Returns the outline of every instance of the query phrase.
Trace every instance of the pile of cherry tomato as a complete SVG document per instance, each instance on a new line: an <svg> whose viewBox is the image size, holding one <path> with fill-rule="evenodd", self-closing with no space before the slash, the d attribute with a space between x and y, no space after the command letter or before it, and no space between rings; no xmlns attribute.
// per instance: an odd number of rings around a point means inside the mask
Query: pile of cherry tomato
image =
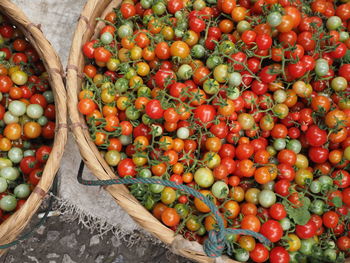
<svg viewBox="0 0 350 263"><path fill-rule="evenodd" d="M349 1L314 0L123 0L119 8L100 19L106 23L96 39L86 42L82 49L86 59L84 69L85 81L79 96L78 110L85 116L93 140L108 163L120 177L161 178L193 187L213 201L218 207L227 227L252 230L265 236L274 244L268 248L250 236L228 235L227 240L233 249L228 255L238 261L283 263L290 262L343 262L350 252L350 111L350 36L350 5ZM181 191L159 185L129 185L131 193L164 224L186 238L202 243L208 232L218 226L209 208L200 200Z"/></svg>
<svg viewBox="0 0 350 263"><path fill-rule="evenodd" d="M49 156L55 128L55 110L53 93L50 89L48 78L45 68L37 53L18 28L13 25L5 16L0 14L0 223L5 220L22 206L40 180L46 162Z"/></svg>

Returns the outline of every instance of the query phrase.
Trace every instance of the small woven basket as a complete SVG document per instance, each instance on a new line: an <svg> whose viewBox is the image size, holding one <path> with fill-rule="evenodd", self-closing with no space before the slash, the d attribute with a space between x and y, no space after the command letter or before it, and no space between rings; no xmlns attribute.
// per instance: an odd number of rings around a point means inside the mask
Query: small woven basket
<svg viewBox="0 0 350 263"><path fill-rule="evenodd" d="M0 12L9 18L12 23L18 27L36 50L42 60L49 75L49 79L52 90L54 94L56 114L56 131L52 151L44 169L41 180L22 207L4 222L0 226L0 245L6 244L15 240L17 237L27 225L41 204L44 198L50 189L57 171L59 167L60 161L64 151L64 147L67 139L67 118L66 93L62 77L63 71L60 60L50 43L46 39L38 26L30 22L23 12L18 7L8 0L0 0ZM0 250L0 255L6 251Z"/></svg>
<svg viewBox="0 0 350 263"><path fill-rule="evenodd" d="M78 111L78 94L82 88L83 78L84 57L82 51L82 46L85 42L95 38L100 30L103 26L103 22L97 22L96 18L104 16L120 4L121 0L89 0L86 4L80 17L74 35L67 68L67 86L69 115L72 123L71 127L76 141L77 142L83 159L86 164L96 177L101 180L116 178L116 175L101 156L97 148L91 139L84 117ZM202 246L197 242L190 241L186 240L180 235L175 236L175 232L164 225L148 211L136 200L125 186L121 185L113 185L105 188L114 198L118 205L122 207L139 225L166 244L169 245L173 252L180 255L199 262L219 262L220 260L207 257L203 250ZM221 262L233 263L236 262L226 257L220 257Z"/></svg>

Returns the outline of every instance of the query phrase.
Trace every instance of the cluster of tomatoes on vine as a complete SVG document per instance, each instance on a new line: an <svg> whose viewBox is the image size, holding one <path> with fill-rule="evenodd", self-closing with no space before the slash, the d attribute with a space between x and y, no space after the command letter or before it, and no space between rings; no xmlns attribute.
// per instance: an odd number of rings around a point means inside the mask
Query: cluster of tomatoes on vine
<svg viewBox="0 0 350 263"><path fill-rule="evenodd" d="M238 261L271 262L304 262L314 260L342 261L350 249L349 223L350 177L349 173L350 149L350 98L349 93L350 69L349 50L350 4L323 0L310 1L256 0L200 0L140 1L124 0L120 7L101 20L105 23L96 39L86 42L82 49L87 60L84 69L86 80L79 97L78 109L86 118L93 139L108 164L114 168L118 176L155 177L189 185L211 199L220 209L226 226L251 230L263 234L275 244L269 249L249 236L231 235L227 237L235 249L227 253ZM203 242L208 232L217 227L209 208L202 201L183 192L159 185L139 185L130 186L130 190L155 217L187 238Z"/></svg>
<svg viewBox="0 0 350 263"><path fill-rule="evenodd" d="M54 97L49 85L48 78L45 68L37 53L19 29L6 17L0 14L0 156L0 222L4 221L23 205L33 189L39 182L51 150L51 145L55 130L55 114Z"/></svg>

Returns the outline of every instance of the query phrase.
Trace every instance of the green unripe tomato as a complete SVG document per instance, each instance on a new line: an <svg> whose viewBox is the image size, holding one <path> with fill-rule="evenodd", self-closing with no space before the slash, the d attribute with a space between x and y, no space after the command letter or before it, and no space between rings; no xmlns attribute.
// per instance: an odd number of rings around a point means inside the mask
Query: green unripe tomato
<svg viewBox="0 0 350 263"><path fill-rule="evenodd" d="M309 208L311 212L318 215L322 215L324 212L324 208L325 210L326 205L324 201L320 200L316 199L318 200L314 200L311 204L310 208Z"/></svg>
<svg viewBox="0 0 350 263"><path fill-rule="evenodd" d="M290 229L291 227L291 223L290 219L286 217L287 218L284 218L279 221L283 230L286 231Z"/></svg>
<svg viewBox="0 0 350 263"><path fill-rule="evenodd" d="M0 193L2 193L6 191L8 187L8 185L7 180L1 177L0 178Z"/></svg>
<svg viewBox="0 0 350 263"><path fill-rule="evenodd" d="M228 75L228 66L224 64L222 64L215 67L213 72L214 78L214 79L220 83L224 83L227 79Z"/></svg>
<svg viewBox="0 0 350 263"><path fill-rule="evenodd" d="M151 97L151 89L149 87L145 86L141 86L140 88L139 86L137 93L138 97L149 97L147 98Z"/></svg>
<svg viewBox="0 0 350 263"><path fill-rule="evenodd" d="M129 106L128 108L127 106L125 113L127 118L131 120L135 120L139 119L140 115L141 117L141 112L138 110L133 106Z"/></svg>
<svg viewBox="0 0 350 263"><path fill-rule="evenodd" d="M199 11L206 7L206 4L204 0L195 0L194 4L193 2L193 7L194 9Z"/></svg>
<svg viewBox="0 0 350 263"><path fill-rule="evenodd" d="M187 139L189 137L190 133L189 129L186 127L180 127L177 131L177 137L181 139Z"/></svg>
<svg viewBox="0 0 350 263"><path fill-rule="evenodd" d="M30 188L28 184L20 184L16 186L14 190L14 194L15 194L17 198L22 199L23 199L27 198L30 194L31 193Z"/></svg>
<svg viewBox="0 0 350 263"><path fill-rule="evenodd" d="M330 262L335 262L337 257L337 251L334 249L329 249L331 248L327 249L324 251L324 255L327 261Z"/></svg>
<svg viewBox="0 0 350 263"><path fill-rule="evenodd" d="M176 28L175 28L174 32L176 37L181 38L185 35L185 32L183 30Z"/></svg>
<svg viewBox="0 0 350 263"><path fill-rule="evenodd" d="M244 20L243 20L239 22L238 21L237 27L237 31L240 33L242 33L250 29L251 29L251 27L250 23Z"/></svg>
<svg viewBox="0 0 350 263"><path fill-rule="evenodd" d="M188 216L189 212L188 206L184 205L186 204L177 203L174 207L179 215L180 215L181 218L186 218Z"/></svg>
<svg viewBox="0 0 350 263"><path fill-rule="evenodd" d="M180 66L177 72L177 77L178 75L179 79L183 80L187 80L191 78L193 74L193 70L192 70L191 66L188 65L188 64L184 64Z"/></svg>
<svg viewBox="0 0 350 263"><path fill-rule="evenodd" d="M240 262L245 262L249 260L249 252L244 249L236 249L234 255L235 259Z"/></svg>
<svg viewBox="0 0 350 263"><path fill-rule="evenodd" d="M287 144L287 149L291 150L297 154L300 153L300 152L302 148L300 141L295 139L290 140Z"/></svg>
<svg viewBox="0 0 350 263"><path fill-rule="evenodd" d="M216 80L212 79L208 79L204 81L203 85L203 89L206 93L211 95L215 94L219 91L220 87L220 85Z"/></svg>
<svg viewBox="0 0 350 263"><path fill-rule="evenodd" d="M25 150L23 153L23 157L31 156L35 156L35 152L32 150Z"/></svg>
<svg viewBox="0 0 350 263"><path fill-rule="evenodd" d="M5 167L0 170L0 176L5 179L10 181L14 181L15 180L19 177L19 173L18 169L17 169L13 167Z"/></svg>
<svg viewBox="0 0 350 263"><path fill-rule="evenodd" d="M122 135L118 137L118 138L123 146L125 146L131 144L132 140L131 136Z"/></svg>
<svg viewBox="0 0 350 263"><path fill-rule="evenodd" d="M153 135L153 136L158 137L162 135L163 133L163 129L160 125L156 124L152 124L151 127L151 131Z"/></svg>
<svg viewBox="0 0 350 263"><path fill-rule="evenodd" d="M151 6L152 5L152 1L150 0L141 0L140 2L142 7L145 9L149 9Z"/></svg>
<svg viewBox="0 0 350 263"><path fill-rule="evenodd" d="M271 155L269 156L274 156L278 153L277 152L275 148L271 146L267 146L266 151L267 149L267 152Z"/></svg>
<svg viewBox="0 0 350 263"><path fill-rule="evenodd" d="M273 147L278 151L280 151L286 148L286 140L282 138L280 138L276 139L273 143Z"/></svg>
<svg viewBox="0 0 350 263"><path fill-rule="evenodd" d="M41 116L37 121L40 126L45 126L48 122L48 120L46 116Z"/></svg>
<svg viewBox="0 0 350 263"><path fill-rule="evenodd" d="M315 239L314 238L310 238L308 239L302 239L301 242L301 246L299 251L303 254L306 255L311 255L312 253L312 248L316 243Z"/></svg>
<svg viewBox="0 0 350 263"><path fill-rule="evenodd" d="M106 45L110 44L113 40L113 35L109 32L105 32L101 35L101 39L100 37L102 43Z"/></svg>
<svg viewBox="0 0 350 263"><path fill-rule="evenodd" d="M222 59L221 57L217 56L213 55L215 56L210 56L206 61L206 66L210 69L212 69L221 64L223 60Z"/></svg>
<svg viewBox="0 0 350 263"><path fill-rule="evenodd" d="M191 50L191 55L192 57L200 59L201 58L205 55L205 50L204 46L200 45L201 44L197 44L193 46Z"/></svg>
<svg viewBox="0 0 350 263"><path fill-rule="evenodd" d="M225 182L221 181L218 181L214 183L211 188L211 191L215 197L219 199L223 199L227 197L229 192L229 190L228 186Z"/></svg>
<svg viewBox="0 0 350 263"><path fill-rule="evenodd" d="M111 166L117 166L121 159L120 153L118 151L114 150L110 150L109 152L108 150L104 157L107 163Z"/></svg>
<svg viewBox="0 0 350 263"><path fill-rule="evenodd" d="M226 40L222 42L221 42L219 46L219 51L227 55L232 54L234 51L235 46L233 42Z"/></svg>
<svg viewBox="0 0 350 263"><path fill-rule="evenodd" d="M15 197L10 195L5 195L0 201L0 208L4 211L9 212L14 211L17 205L17 201Z"/></svg>
<svg viewBox="0 0 350 263"><path fill-rule="evenodd" d="M0 170L3 168L8 167L12 167L13 165L12 161L11 160L6 158L1 158L0 156Z"/></svg>
<svg viewBox="0 0 350 263"><path fill-rule="evenodd" d="M329 66L327 60L323 59L318 59L316 62L315 71L317 75L321 77L327 75L329 71Z"/></svg>
<svg viewBox="0 0 350 263"><path fill-rule="evenodd" d="M11 113L12 112L8 111L4 114L4 119L3 119L5 123L6 124L17 123L19 122L19 118Z"/></svg>
<svg viewBox="0 0 350 263"><path fill-rule="evenodd" d="M274 12L270 13L267 17L267 21L270 26L275 27L276 27L281 24L282 20L282 15L278 12Z"/></svg>
<svg viewBox="0 0 350 263"><path fill-rule="evenodd" d="M164 3L160 2L156 3L156 4L152 6L152 10L154 13L155 14L159 16L163 15L165 12L166 11L166 7Z"/></svg>
<svg viewBox="0 0 350 263"><path fill-rule="evenodd" d="M341 33L340 31L339 40L342 42L344 42L350 38L348 37L350 37L348 32L342 31Z"/></svg>
<svg viewBox="0 0 350 263"><path fill-rule="evenodd" d="M229 85L236 87L241 85L242 81L242 77L240 73L236 72L233 72L228 74L228 81Z"/></svg>
<svg viewBox="0 0 350 263"><path fill-rule="evenodd" d="M4 51L0 51L0 59L2 60L6 58L6 53ZM1 45L3 42L3 38L1 35Z"/></svg>
<svg viewBox="0 0 350 263"><path fill-rule="evenodd" d="M273 181L271 181L267 183L263 185L262 184L262 189L269 190L273 190L274 188L275 182Z"/></svg>
<svg viewBox="0 0 350 263"><path fill-rule="evenodd" d="M161 193L161 200L164 204L169 205L175 202L176 198L176 193L174 189L170 187L165 187Z"/></svg>
<svg viewBox="0 0 350 263"><path fill-rule="evenodd" d="M142 169L138 174L138 177L143 178L150 178L152 175L152 173L150 169L146 168Z"/></svg>
<svg viewBox="0 0 350 263"><path fill-rule="evenodd" d="M137 75L137 73L135 69L133 68L131 68L126 72L125 77L128 81L129 80L133 77Z"/></svg>
<svg viewBox="0 0 350 263"><path fill-rule="evenodd" d="M125 92L127 91L129 87L128 82L128 80L124 78L119 78L115 83L114 85L117 92L118 93L120 94Z"/></svg>
<svg viewBox="0 0 350 263"><path fill-rule="evenodd" d="M142 122L147 125L151 124L152 123L152 119L146 114L143 114L142 117Z"/></svg>
<svg viewBox="0 0 350 263"><path fill-rule="evenodd" d="M332 186L333 184L333 179L330 177L326 175L323 175L318 179L322 186Z"/></svg>
<svg viewBox="0 0 350 263"><path fill-rule="evenodd" d="M194 175L194 179L197 184L201 187L203 188L207 188L211 186L214 182L214 178L212 170L208 168L199 168L195 173Z"/></svg>
<svg viewBox="0 0 350 263"><path fill-rule="evenodd" d="M329 17L326 23L326 27L330 30L335 30L341 26L342 25L342 21L340 17L336 16L332 16L330 17Z"/></svg>
<svg viewBox="0 0 350 263"><path fill-rule="evenodd" d="M336 91L337 92L341 91L345 91L346 90L348 85L347 80L343 77L339 76L341 77L336 77L331 81L331 85L332 89Z"/></svg>
<svg viewBox="0 0 350 263"><path fill-rule="evenodd" d="M9 150L8 155L9 159L14 163L19 163L23 158L23 153L22 149L21 149L17 147L13 147Z"/></svg>
<svg viewBox="0 0 350 263"><path fill-rule="evenodd" d="M18 117L24 115L26 112L26 104L24 102L16 100L15 100L10 103L8 108L10 112L13 116L17 116Z"/></svg>
<svg viewBox="0 0 350 263"><path fill-rule="evenodd" d="M152 210L152 209L154 206L156 202L155 201L151 196L148 196L146 199L145 203L144 204L145 208L148 210Z"/></svg>
<svg viewBox="0 0 350 263"><path fill-rule="evenodd" d="M164 190L165 186L158 184L151 184L150 183L149 188L152 193L160 193ZM159 179L159 177L158 176L154 176L151 178Z"/></svg>
<svg viewBox="0 0 350 263"><path fill-rule="evenodd" d="M179 20L183 18L184 18L185 15L184 14L181 10L177 11L175 13L175 18L179 19Z"/></svg>
<svg viewBox="0 0 350 263"><path fill-rule="evenodd" d="M316 194L321 192L322 188L321 183L317 180L313 181L310 185L310 190L311 192Z"/></svg>
<svg viewBox="0 0 350 263"><path fill-rule="evenodd" d="M121 38L128 37L128 36L132 36L133 32L132 26L131 28L130 25L125 25L127 24L123 25L119 27L117 32L120 39Z"/></svg>
<svg viewBox="0 0 350 263"><path fill-rule="evenodd" d="M39 118L43 115L44 111L42 107L38 104L31 104L27 106L26 113L28 116L29 117L33 119L37 119Z"/></svg>
<svg viewBox="0 0 350 263"><path fill-rule="evenodd" d="M282 103L287 99L287 95L285 91L281 89L279 89L275 91L273 95L273 97L274 101L278 103Z"/></svg>
<svg viewBox="0 0 350 263"><path fill-rule="evenodd" d="M258 200L259 198L259 202L263 207L268 208L272 206L276 201L276 196L274 192L270 190L263 190L259 193Z"/></svg>
<svg viewBox="0 0 350 263"><path fill-rule="evenodd" d="M206 230L204 226L202 224L200 227L196 232L198 235L202 236L206 234Z"/></svg>
<svg viewBox="0 0 350 263"><path fill-rule="evenodd" d="M49 104L54 102L54 96L52 91L50 90L46 91L43 93L43 95L45 98L47 102L48 104L49 102Z"/></svg>

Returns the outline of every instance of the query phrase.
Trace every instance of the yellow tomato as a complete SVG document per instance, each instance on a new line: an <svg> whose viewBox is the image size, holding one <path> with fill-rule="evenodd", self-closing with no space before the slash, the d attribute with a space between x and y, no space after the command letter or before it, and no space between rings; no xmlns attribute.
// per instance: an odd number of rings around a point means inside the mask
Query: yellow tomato
<svg viewBox="0 0 350 263"><path fill-rule="evenodd" d="M291 252L294 252L299 250L301 246L301 242L298 236L294 234L288 234L288 244L289 246L287 250Z"/></svg>

